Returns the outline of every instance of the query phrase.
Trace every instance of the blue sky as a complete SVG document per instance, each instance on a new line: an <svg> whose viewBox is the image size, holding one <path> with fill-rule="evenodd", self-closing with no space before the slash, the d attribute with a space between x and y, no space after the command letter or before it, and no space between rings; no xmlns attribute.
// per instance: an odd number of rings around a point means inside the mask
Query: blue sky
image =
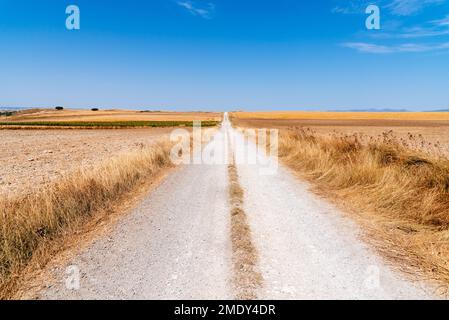
<svg viewBox="0 0 449 320"><path fill-rule="evenodd" d="M42 106L142 108L185 110L230 110L234 109L263 110L315 109L322 110L380 108L391 108L415 110L449 109L449 0L381 0L377 1L325 0L310 1L288 0L148 0L108 1L104 0L40 1L0 0L0 106ZM381 10L381 30L367 30L365 26L365 9L369 3L378 5ZM81 13L81 30L70 31L65 28L65 8L71 4L79 5Z"/></svg>

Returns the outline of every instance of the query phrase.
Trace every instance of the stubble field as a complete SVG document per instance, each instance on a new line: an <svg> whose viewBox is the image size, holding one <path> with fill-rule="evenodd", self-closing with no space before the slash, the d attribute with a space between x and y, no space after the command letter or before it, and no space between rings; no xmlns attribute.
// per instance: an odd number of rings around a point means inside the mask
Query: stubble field
<svg viewBox="0 0 449 320"><path fill-rule="evenodd" d="M449 155L449 112L393 112L389 113L377 112L238 112L232 114L234 123L242 127L261 128L273 128L284 129L301 127L313 130L316 134L323 135L330 135L334 134L349 135L357 134L369 139L371 137L379 137L386 133L399 139L404 139L409 140L410 136L415 140L413 143L423 147L433 152L436 144L440 145L436 148Z"/></svg>
<svg viewBox="0 0 449 320"><path fill-rule="evenodd" d="M19 112L12 116L7 118L3 117L0 121L21 122L34 122L38 121L53 122L77 122L82 121L87 122L140 121L191 121L195 120L208 121L219 121L222 114L213 112L178 112L156 111L115 110L101 110L97 111L68 109L59 111L51 109L30 109Z"/></svg>

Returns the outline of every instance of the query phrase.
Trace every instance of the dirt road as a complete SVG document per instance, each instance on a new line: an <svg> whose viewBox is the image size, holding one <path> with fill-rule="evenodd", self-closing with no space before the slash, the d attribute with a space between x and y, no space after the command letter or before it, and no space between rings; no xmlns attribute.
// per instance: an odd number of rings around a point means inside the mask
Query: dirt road
<svg viewBox="0 0 449 320"><path fill-rule="evenodd" d="M213 166L191 165L178 170L170 176L155 190L130 214L123 220L109 236L98 241L70 263L80 269L81 278L79 290L67 290L65 284L67 277L65 266L56 271L56 277L62 280L42 292L42 299L228 299L232 298L230 279L231 250L229 236L229 211L227 203L227 193L226 166Z"/></svg>
<svg viewBox="0 0 449 320"><path fill-rule="evenodd" d="M228 194L227 164L213 165L202 164L184 166L171 175L132 212L124 218L108 236L95 242L70 262L81 272L80 288L67 288L66 265L54 270L55 282L48 285L40 294L41 299L230 299L235 297L233 286L232 247L230 237L230 208ZM410 282L384 264L358 237L360 232L357 227L336 209L310 192L307 185L300 182L285 169L281 167L272 175L260 175L260 164L239 163L237 167L244 193L244 209L247 215L251 232L252 241L258 252L258 268L263 278L263 283L256 296L262 299L424 299L433 297L426 287ZM236 137L234 147L249 150L256 147L251 143L245 143L243 137L231 128L226 118L221 132L228 132L230 137ZM219 135L215 143L226 149L225 135ZM260 155L259 160L267 160L265 155Z"/></svg>

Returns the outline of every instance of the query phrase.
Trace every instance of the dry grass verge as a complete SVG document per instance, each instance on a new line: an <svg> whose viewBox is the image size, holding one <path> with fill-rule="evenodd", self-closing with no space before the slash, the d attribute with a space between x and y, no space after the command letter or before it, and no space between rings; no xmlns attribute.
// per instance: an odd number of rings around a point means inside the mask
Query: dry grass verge
<svg viewBox="0 0 449 320"><path fill-rule="evenodd" d="M279 155L286 164L315 184L321 193L336 199L354 212L364 226L370 239L384 256L409 273L430 280L435 280L440 284L441 294L446 294L449 278L449 159L436 156L408 148L404 142L385 134L383 139L374 139L362 142L357 136L317 135L312 130L296 129L282 131L279 142Z"/></svg>
<svg viewBox="0 0 449 320"><path fill-rule="evenodd" d="M248 223L246 214L243 208L243 202L244 192L239 183L239 177L234 161L228 167L228 172L230 184L229 191L231 202L231 238L233 253L234 277L233 281L236 291L236 299L245 300L257 299L257 289L261 287L263 280L258 268L258 255L252 240L250 227Z"/></svg>
<svg viewBox="0 0 449 320"><path fill-rule="evenodd" d="M146 180L155 176L162 170L172 165L169 156L172 143L164 141L138 151L117 156L89 171L80 171L61 180L42 190L13 198L0 199L0 276L0 298L7 299L12 297L22 276L22 272L37 253L44 263L49 258L51 243L59 239L91 219L100 211L108 210Z"/></svg>

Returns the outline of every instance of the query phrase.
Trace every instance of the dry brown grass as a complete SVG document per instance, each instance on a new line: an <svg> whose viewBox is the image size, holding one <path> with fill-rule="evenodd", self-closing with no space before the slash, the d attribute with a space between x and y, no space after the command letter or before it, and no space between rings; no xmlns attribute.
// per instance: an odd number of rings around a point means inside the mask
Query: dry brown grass
<svg viewBox="0 0 449 320"><path fill-rule="evenodd" d="M257 251L252 241L252 237L246 214L243 208L243 204L244 192L239 183L239 179L237 169L234 163L228 166L229 183L230 183L229 191L231 204L231 238L233 253L234 277L233 281L236 291L236 299L242 299L246 300L257 299L257 289L262 286L263 280L258 268L258 256Z"/></svg>
<svg viewBox="0 0 449 320"><path fill-rule="evenodd" d="M318 135L327 135L333 133L347 134L351 135L355 133L365 135L371 137L376 137L388 131L393 131L396 136L400 138L408 139L410 134L416 136L419 140L424 141L428 144L439 144L441 148L445 148L447 156L449 153L449 113L377 113L373 114L367 113L303 113L312 118L316 117L318 119L309 119L307 116L301 117L302 113L292 113L287 117L281 118L279 114L274 112L271 119L267 117L271 113L262 114L259 118L259 113L234 113L230 115L234 124L241 127L250 128L268 128L285 129L299 127L305 127L313 129ZM426 150L429 146L423 146Z"/></svg>
<svg viewBox="0 0 449 320"><path fill-rule="evenodd" d="M426 279L437 281L441 286L441 293L446 294L449 280L449 160L445 157L420 151L419 148L411 148L415 142L398 139L387 132L379 138L363 140L357 135L318 135L312 130L300 129L282 130L279 142L279 155L285 163L317 186L320 193L335 200L353 212L365 228L370 239L385 257L400 266L403 270Z"/></svg>
<svg viewBox="0 0 449 320"><path fill-rule="evenodd" d="M145 181L152 178L165 168L171 166L169 155L172 143L164 141L149 147L122 155L111 159L88 171L82 170L64 178L41 190L14 197L0 199L0 276L0 298L6 299L12 297L22 276L22 272L37 251L42 259L47 258L50 251L46 256L46 248L51 246L51 242L64 236L73 228L81 225L93 217L97 212L107 210Z"/></svg>

